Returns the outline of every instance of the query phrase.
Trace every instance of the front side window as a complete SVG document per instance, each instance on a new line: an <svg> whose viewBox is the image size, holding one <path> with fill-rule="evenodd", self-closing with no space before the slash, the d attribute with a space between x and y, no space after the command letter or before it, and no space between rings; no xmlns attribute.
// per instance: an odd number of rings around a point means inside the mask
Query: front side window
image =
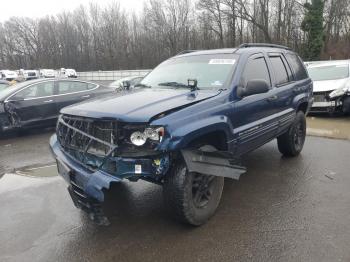
<svg viewBox="0 0 350 262"><path fill-rule="evenodd" d="M276 85L281 85L286 83L289 82L289 79L287 71L286 66L283 61L281 56L271 56L270 59L274 72L275 77Z"/></svg>
<svg viewBox="0 0 350 262"><path fill-rule="evenodd" d="M146 86L153 88L177 88L186 87L189 80L197 80L197 87L200 89L218 89L222 88L230 78L236 66L238 58L238 55L234 54L217 54L213 55L197 55L173 58L164 62L157 67L142 80L140 84Z"/></svg>
<svg viewBox="0 0 350 262"><path fill-rule="evenodd" d="M340 65L321 66L313 67L309 67L308 70L310 77L313 81L317 81L334 80L348 78L349 76L349 65L347 64L342 64Z"/></svg>
<svg viewBox="0 0 350 262"><path fill-rule="evenodd" d="M61 81L59 82L58 83L58 94L64 94L73 93L77 92L86 91L89 89L91 89L97 85L93 85L93 87L92 88L92 84L82 82L74 81Z"/></svg>
<svg viewBox="0 0 350 262"><path fill-rule="evenodd" d="M15 100L20 99L27 99L45 97L54 95L54 82L52 81L49 82L39 83L28 87L19 92L11 98Z"/></svg>
<svg viewBox="0 0 350 262"><path fill-rule="evenodd" d="M241 85L244 87L247 85L248 81L253 80L265 80L271 86L271 82L269 73L266 62L264 57L260 57L253 59L249 60L246 66L242 75L241 81Z"/></svg>

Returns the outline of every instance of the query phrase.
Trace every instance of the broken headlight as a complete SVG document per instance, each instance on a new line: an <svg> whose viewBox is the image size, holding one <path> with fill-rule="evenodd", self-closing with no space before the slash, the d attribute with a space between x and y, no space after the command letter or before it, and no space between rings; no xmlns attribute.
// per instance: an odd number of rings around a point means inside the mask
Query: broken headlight
<svg viewBox="0 0 350 262"><path fill-rule="evenodd" d="M344 88L340 88L335 90L329 94L329 98L332 99L337 97L342 96L347 93L350 89L347 87L342 87Z"/></svg>
<svg viewBox="0 0 350 262"><path fill-rule="evenodd" d="M130 137L130 141L133 142L131 143L137 146L141 146L145 144L146 143L148 139L153 141L156 142L161 142L163 138L164 134L164 128L162 127L159 127L155 128L146 128L145 130L141 131L137 131L132 133Z"/></svg>

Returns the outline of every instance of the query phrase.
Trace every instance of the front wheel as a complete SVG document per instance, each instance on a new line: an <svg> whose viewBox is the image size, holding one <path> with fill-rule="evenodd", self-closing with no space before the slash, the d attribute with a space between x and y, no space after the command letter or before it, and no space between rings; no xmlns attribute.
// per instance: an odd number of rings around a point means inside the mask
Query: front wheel
<svg viewBox="0 0 350 262"><path fill-rule="evenodd" d="M293 123L288 130L288 131L277 138L278 146L279 151L285 156L292 157L299 155L303 148L305 140L306 134L306 120L304 112L300 111L298 111L296 115L295 119Z"/></svg>
<svg viewBox="0 0 350 262"><path fill-rule="evenodd" d="M163 193L166 207L173 214L175 218L185 223L197 226L204 224L209 218L213 216L220 202L224 184L224 178L215 176L204 175L198 173L188 172L187 168L184 161L178 161L169 173L165 181L163 188Z"/></svg>

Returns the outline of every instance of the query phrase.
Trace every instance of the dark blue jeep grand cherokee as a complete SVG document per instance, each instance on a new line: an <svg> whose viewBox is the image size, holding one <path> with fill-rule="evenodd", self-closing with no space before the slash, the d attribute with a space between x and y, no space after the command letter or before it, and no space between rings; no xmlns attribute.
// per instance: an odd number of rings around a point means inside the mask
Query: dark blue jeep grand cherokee
<svg viewBox="0 0 350 262"><path fill-rule="evenodd" d="M243 44L239 48L201 51L186 51L162 63L144 78L141 83L131 90L85 102L62 109L57 125L57 131L50 141L52 151L57 161L59 172L69 184L69 191L76 206L88 212L93 220L100 224L109 224L102 211L102 205L105 195L114 183L118 183L125 179L136 181L140 179L162 185L166 205L177 219L193 225L200 225L206 222L214 213L219 204L224 184L224 177L237 179L246 169L239 165L239 157L277 138L279 151L286 156L296 156L301 152L305 140L306 128L305 117L312 103L312 83L299 56L286 47L266 44Z"/></svg>

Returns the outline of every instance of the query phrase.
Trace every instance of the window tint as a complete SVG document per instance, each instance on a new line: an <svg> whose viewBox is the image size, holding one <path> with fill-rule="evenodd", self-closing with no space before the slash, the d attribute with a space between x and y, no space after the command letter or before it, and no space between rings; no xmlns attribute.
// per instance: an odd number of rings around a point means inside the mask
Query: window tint
<svg viewBox="0 0 350 262"><path fill-rule="evenodd" d="M285 64L280 56L272 56L270 58L274 72L275 77L276 81L276 85L280 85L288 82L289 80Z"/></svg>
<svg viewBox="0 0 350 262"><path fill-rule="evenodd" d="M52 81L48 82L40 83L39 84L33 85L17 93L12 99L26 99L51 96L54 94L54 82Z"/></svg>
<svg viewBox="0 0 350 262"><path fill-rule="evenodd" d="M266 62L264 57L260 57L249 61L248 62L245 68L244 72L242 76L241 83L244 87L246 86L249 80L257 79L264 80L271 86L271 82L269 73Z"/></svg>
<svg viewBox="0 0 350 262"><path fill-rule="evenodd" d="M296 80L300 80L308 78L308 75L303 64L301 60L296 54L288 53L286 56L289 63L293 69L296 79Z"/></svg>
<svg viewBox="0 0 350 262"><path fill-rule="evenodd" d="M75 81L62 81L58 82L58 94L64 94L78 92L82 91L86 91L92 88L89 88L89 84L87 83Z"/></svg>

